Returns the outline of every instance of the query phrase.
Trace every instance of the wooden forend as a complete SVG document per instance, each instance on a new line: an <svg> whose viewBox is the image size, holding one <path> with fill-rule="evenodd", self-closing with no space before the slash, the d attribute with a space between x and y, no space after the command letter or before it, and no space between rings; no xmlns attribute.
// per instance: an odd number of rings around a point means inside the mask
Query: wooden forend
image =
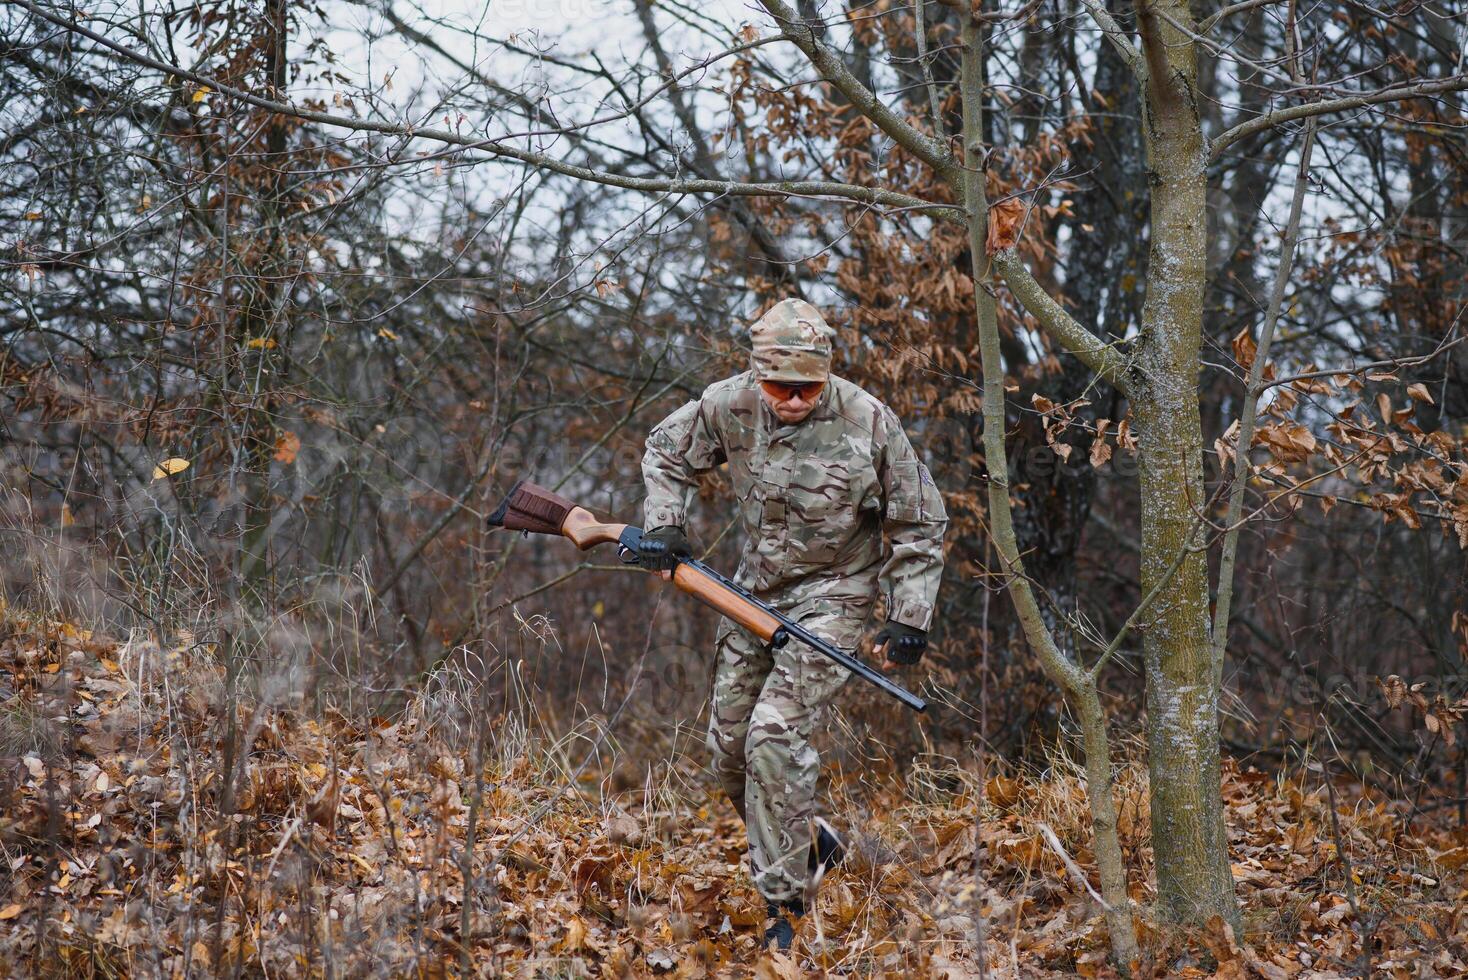
<svg viewBox="0 0 1468 980"><path fill-rule="evenodd" d="M678 564L672 581L681 590L726 616L768 643L780 626L779 622L768 613L727 589L719 583L694 567L684 564Z"/></svg>

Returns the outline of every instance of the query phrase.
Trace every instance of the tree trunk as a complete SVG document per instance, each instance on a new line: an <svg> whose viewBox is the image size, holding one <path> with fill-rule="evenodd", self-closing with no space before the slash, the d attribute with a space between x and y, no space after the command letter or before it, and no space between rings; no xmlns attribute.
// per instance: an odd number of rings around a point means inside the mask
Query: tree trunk
<svg viewBox="0 0 1468 980"><path fill-rule="evenodd" d="M265 162L270 169L260 213L267 241L258 266L246 285L248 299L241 317L237 350L244 352L240 386L247 400L242 428L244 499L239 581L248 600L263 605L271 595L271 540L274 529L271 472L274 451L276 402L275 391L288 338L288 321L279 308L287 265L285 219L288 119L277 114L268 121ZM284 99L287 83L288 10L286 0L268 0L264 73L276 98ZM268 341L252 351L250 345Z"/></svg>
<svg viewBox="0 0 1468 980"><path fill-rule="evenodd" d="M985 183L982 96L984 50L980 26L973 17L963 18L961 80L964 164L963 183L983 375L984 446L989 480L988 492L990 533L1004 569L1006 586L1026 636L1047 675L1060 686L1079 715L1083 730L1087 786L1096 858L1114 962L1127 976L1140 958L1126 885L1126 870L1118 836L1107 724L1098 694L1095 673L1084 671L1061 651L1045 623L1019 553L1013 521L1006 437L1004 378L991 264L986 248L988 209Z"/></svg>
<svg viewBox="0 0 1468 980"><path fill-rule="evenodd" d="M1238 924L1222 811L1218 718L1221 671L1211 652L1207 560L1200 546L1199 519L1206 507L1198 381L1206 263L1206 154L1197 105L1195 46L1175 24L1192 24L1185 4L1170 2L1143 5L1140 26L1148 75L1145 136L1151 183L1151 243L1147 294L1135 365L1138 376L1133 408L1139 436L1141 512L1141 592L1147 596L1171 572L1181 550L1187 550L1144 624L1152 829L1160 914L1177 922L1204 922L1217 913Z"/></svg>

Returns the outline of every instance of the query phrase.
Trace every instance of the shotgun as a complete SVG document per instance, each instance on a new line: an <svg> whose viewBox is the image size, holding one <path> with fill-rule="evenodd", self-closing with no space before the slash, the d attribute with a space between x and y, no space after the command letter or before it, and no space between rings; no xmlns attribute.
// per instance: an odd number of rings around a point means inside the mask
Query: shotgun
<svg viewBox="0 0 1468 980"><path fill-rule="evenodd" d="M924 712L927 703L873 668L801 626L776 609L697 559L679 559L671 580L680 589L751 632L776 649L795 638L916 711ZM570 500L523 479L514 484L509 493L488 518L489 525L532 533L566 536L582 551L603 543L616 542L621 563L637 566L642 529L634 526L599 522L592 513Z"/></svg>

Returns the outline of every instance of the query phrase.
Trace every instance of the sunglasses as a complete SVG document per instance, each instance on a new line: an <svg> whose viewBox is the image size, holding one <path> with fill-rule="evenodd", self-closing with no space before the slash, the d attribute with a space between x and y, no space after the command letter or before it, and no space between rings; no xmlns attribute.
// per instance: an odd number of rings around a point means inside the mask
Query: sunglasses
<svg viewBox="0 0 1468 980"><path fill-rule="evenodd" d="M775 381L760 381L761 386L766 393L779 402L787 401L799 396L803 401L810 402L816 397L824 386L825 381L813 381L796 383Z"/></svg>

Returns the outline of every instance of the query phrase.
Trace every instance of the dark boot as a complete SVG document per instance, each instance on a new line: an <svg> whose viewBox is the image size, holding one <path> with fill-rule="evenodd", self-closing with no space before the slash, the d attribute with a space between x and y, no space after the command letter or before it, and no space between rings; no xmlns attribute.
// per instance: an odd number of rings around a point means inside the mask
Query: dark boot
<svg viewBox="0 0 1468 980"><path fill-rule="evenodd" d="M772 924L765 930L763 948L768 949L772 947L781 952L788 952L793 944L795 930L792 920L800 918L804 911L803 902L798 898L777 903L767 903L767 913L773 920Z"/></svg>
<svg viewBox="0 0 1468 980"><path fill-rule="evenodd" d="M815 818L816 833L813 839L808 864L813 889L830 870L841 863L845 855L844 843L831 825L821 818Z"/></svg>

